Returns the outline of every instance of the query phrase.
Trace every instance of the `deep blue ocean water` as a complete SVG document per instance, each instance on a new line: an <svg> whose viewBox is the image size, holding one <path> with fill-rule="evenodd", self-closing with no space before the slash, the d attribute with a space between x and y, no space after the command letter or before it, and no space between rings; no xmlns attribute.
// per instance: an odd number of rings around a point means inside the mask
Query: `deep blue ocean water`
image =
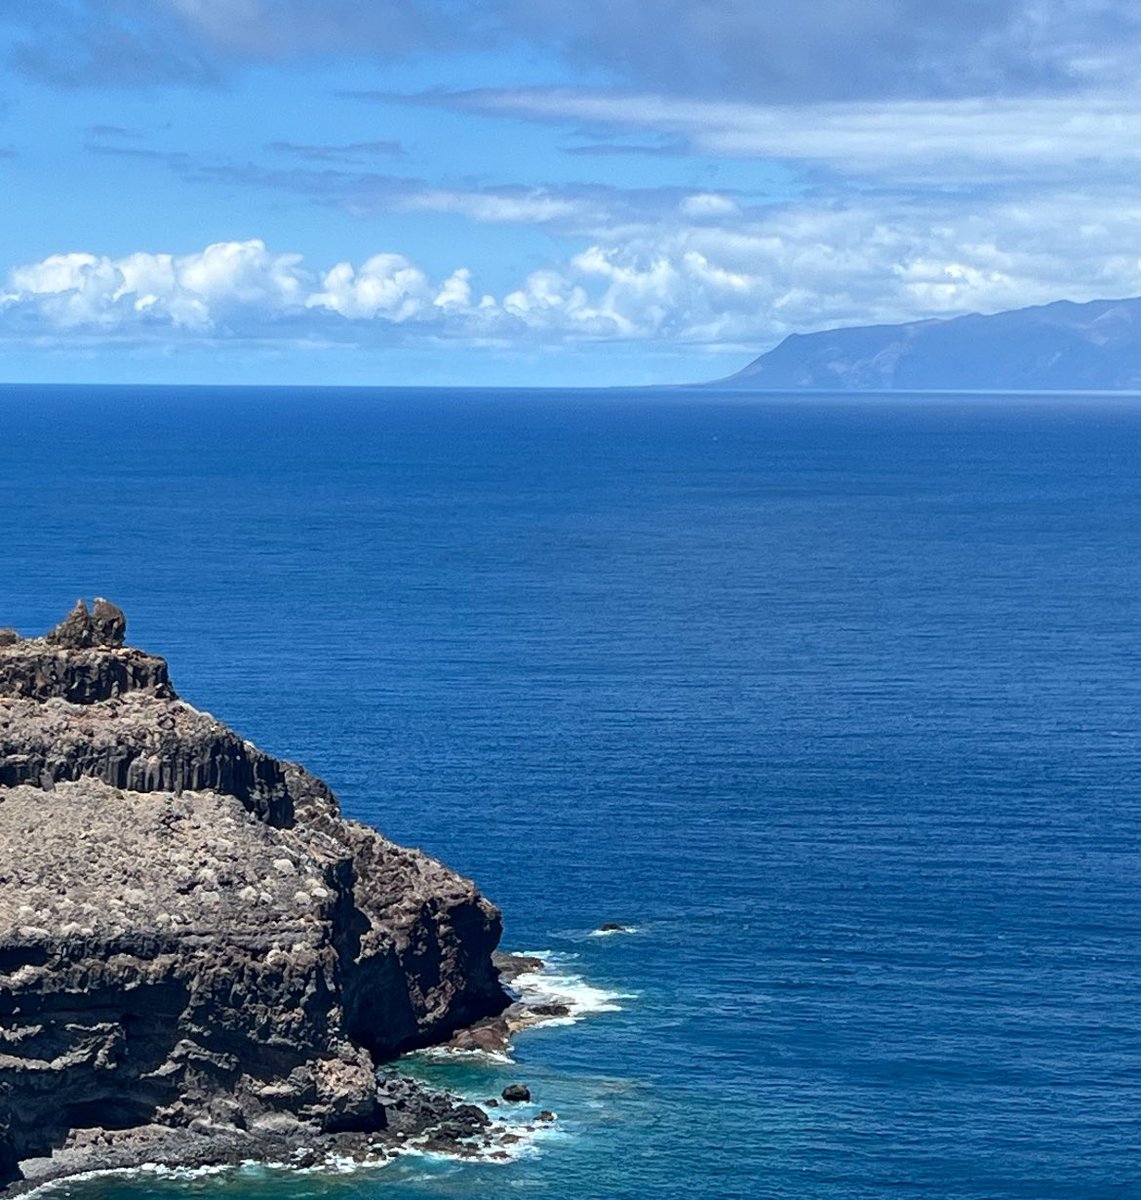
<svg viewBox="0 0 1141 1200"><path fill-rule="evenodd" d="M76 1197L536 1197L1046 1200L1141 1197L1141 398L755 396L673 393L0 388L0 622L37 634L63 616L77 595L106 595L127 609L131 641L169 657L178 691L275 753L299 759L330 781L347 811L469 873L504 910L509 948L554 951L561 969L616 997L621 1008L520 1037L514 1066L419 1062L415 1069L482 1096L522 1078L561 1119L530 1155L506 1167L410 1159L378 1172L335 1177L261 1172L184 1182L139 1178L69 1186ZM602 921L632 922L633 935L589 937Z"/></svg>

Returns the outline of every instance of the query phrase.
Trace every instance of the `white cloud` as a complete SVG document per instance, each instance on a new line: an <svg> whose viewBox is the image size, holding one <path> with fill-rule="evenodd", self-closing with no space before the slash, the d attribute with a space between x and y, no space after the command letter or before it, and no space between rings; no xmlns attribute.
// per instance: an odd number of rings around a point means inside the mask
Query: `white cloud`
<svg viewBox="0 0 1141 1200"><path fill-rule="evenodd" d="M260 239L236 243L219 243L209 246L201 253L173 260L174 280L178 287L203 298L209 303L219 302L287 308L301 302L304 288L297 272L302 257L296 254L272 255Z"/></svg>
<svg viewBox="0 0 1141 1200"><path fill-rule="evenodd" d="M446 311L462 311L471 307L472 301L471 271L466 268L459 268L444 281L433 301L434 306Z"/></svg>
<svg viewBox="0 0 1141 1200"><path fill-rule="evenodd" d="M905 100L766 105L565 88L525 88L428 95L422 101L468 110L573 125L586 121L592 128L684 138L696 152L716 157L776 159L875 175L882 185L885 171L895 178L937 185L958 179L1023 178L1043 173L1072 175L1076 165L1085 163L1095 175L1136 168L1141 159L1141 96L1122 90L1110 93L977 99Z"/></svg>
<svg viewBox="0 0 1141 1200"><path fill-rule="evenodd" d="M303 302L305 287L299 268L299 254L271 254L261 240L212 244L199 253L180 256L139 252L116 260L87 253L56 254L34 264L17 267L11 272L8 291L0 294L0 310L33 307L49 324L61 329L89 326L112 328L133 324L157 322L179 329L206 331L237 310L255 309L265 313L281 313Z"/></svg>
<svg viewBox="0 0 1141 1200"><path fill-rule="evenodd" d="M679 205L679 210L683 216L696 220L705 219L716 219L734 216L740 212L738 204L729 197L715 193L698 193L684 198Z"/></svg>
<svg viewBox="0 0 1141 1200"><path fill-rule="evenodd" d="M599 206L539 189L495 192L463 191L427 188L418 191L410 190L404 195L392 198L392 207L406 211L428 211L460 214L475 221L491 223L541 224L599 215Z"/></svg>
<svg viewBox="0 0 1141 1200"><path fill-rule="evenodd" d="M321 277L324 290L307 297L305 307L330 311L350 319L371 319L380 317L397 323L413 319L420 315L432 301L431 287L423 271L400 254L385 253L370 257L358 270L347 262L339 263Z"/></svg>
<svg viewBox="0 0 1141 1200"><path fill-rule="evenodd" d="M382 344L449 339L484 345L490 338L520 347L615 341L710 347L747 344L763 350L788 332L1016 307L1066 298L1077 300L1141 294L1141 203L1127 193L1104 191L1093 201L1083 194L1056 191L1029 205L1006 201L964 212L953 203L804 205L740 212L702 198L691 215L598 235L578 251L492 296L479 289L469 267L459 266L437 279L401 253L379 253L359 262L312 269L297 255L272 252L260 241L219 243L188 256L139 252L117 260L88 253L59 254L12 270L0 300L0 339L115 339L174 345L202 339L324 341ZM717 208L727 214L720 222L706 216Z"/></svg>

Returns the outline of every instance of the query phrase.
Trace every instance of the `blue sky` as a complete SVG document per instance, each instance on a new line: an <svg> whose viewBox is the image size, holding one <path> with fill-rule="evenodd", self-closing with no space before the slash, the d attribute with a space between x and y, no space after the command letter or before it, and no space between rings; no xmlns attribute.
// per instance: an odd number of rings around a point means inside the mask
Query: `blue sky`
<svg viewBox="0 0 1141 1200"><path fill-rule="evenodd" d="M694 381L728 374L790 332L1141 293L1141 89L1141 9L1115 0L347 0L5 0L0 10L0 166L6 219L0 225L0 380L604 385Z"/></svg>

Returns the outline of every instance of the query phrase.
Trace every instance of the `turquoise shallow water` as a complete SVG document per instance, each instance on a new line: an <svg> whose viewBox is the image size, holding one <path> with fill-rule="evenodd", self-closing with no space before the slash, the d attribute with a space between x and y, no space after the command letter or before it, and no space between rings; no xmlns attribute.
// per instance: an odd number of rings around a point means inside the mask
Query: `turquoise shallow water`
<svg viewBox="0 0 1141 1200"><path fill-rule="evenodd" d="M1 622L41 632L81 594L106 594L128 610L132 641L169 656L179 692L274 752L299 759L329 779L349 812L473 875L504 910L510 948L552 950L562 971L616 996L619 1008L521 1037L514 1067L417 1061L414 1068L480 1097L522 1077L561 1120L525 1157L507 1167L410 1160L377 1173L336 1176L251 1173L191 1181L113 1180L71 1186L75 1196L426 1196L898 1198L1069 1200L1141 1196L1141 828L1138 823L1141 405L1125 398L754 398L703 393L520 393L0 389ZM633 936L589 937L607 919L635 923Z"/></svg>

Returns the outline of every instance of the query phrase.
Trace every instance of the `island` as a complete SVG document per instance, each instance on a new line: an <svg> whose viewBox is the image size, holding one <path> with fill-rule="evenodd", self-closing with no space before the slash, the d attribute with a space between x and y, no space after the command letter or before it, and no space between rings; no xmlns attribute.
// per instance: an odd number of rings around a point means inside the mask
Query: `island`
<svg viewBox="0 0 1141 1200"><path fill-rule="evenodd" d="M969 314L946 319L925 319L897 325L856 326L805 334L793 334L731 376L708 385L719 389L782 391L824 390L843 391L1141 391L1141 298L1076 303L1065 301L991 314Z"/></svg>
<svg viewBox="0 0 1141 1200"><path fill-rule="evenodd" d="M382 1155L413 1134L460 1147L479 1142L485 1113L378 1067L403 1052L437 1043L465 1044L466 1030L501 1025L511 1002L494 957L501 932L501 914L469 881L423 853L396 845L373 829L343 818L331 789L299 765L274 758L176 695L165 660L125 645L126 619L115 605L98 599L90 610L83 601L44 638L0 629L0 1189L16 1190L65 1174L151 1162L182 1165L258 1161L309 1162L325 1152Z"/></svg>

